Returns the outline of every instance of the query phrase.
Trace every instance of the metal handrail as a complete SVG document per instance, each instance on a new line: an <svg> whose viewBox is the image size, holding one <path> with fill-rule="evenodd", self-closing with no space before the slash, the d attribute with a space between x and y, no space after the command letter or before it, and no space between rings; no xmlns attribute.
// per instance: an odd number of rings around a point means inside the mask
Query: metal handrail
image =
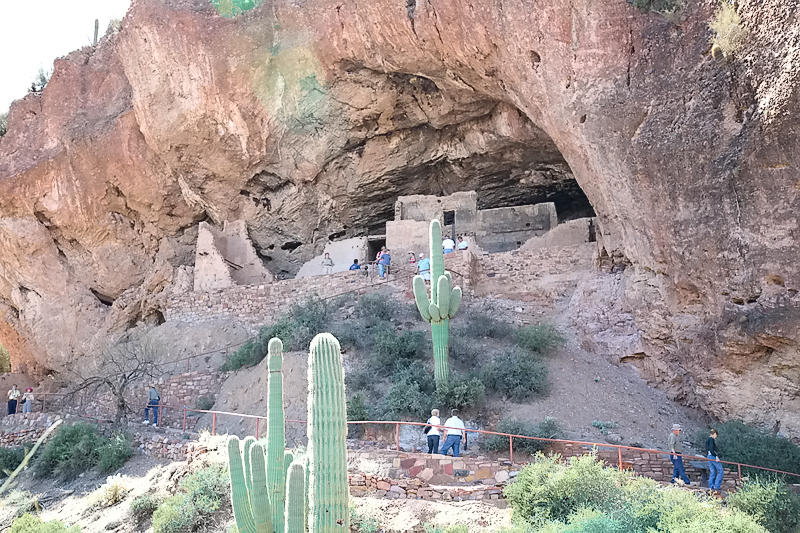
<svg viewBox="0 0 800 533"><path fill-rule="evenodd" d="M430 426L440 429L498 436L509 438L509 461L514 464L513 443L514 438L553 443L571 444L596 448L609 448L618 450L618 467L623 470L622 450L646 452L650 454L665 455L674 455L691 459L696 459L708 462L713 461L705 457L678 453L674 454L668 451L614 444L528 436L494 431L469 428L464 429L409 421L347 421L348 425L370 424L395 426L395 442L397 451L400 451L399 438L399 429L401 425L410 426ZM216 415L222 415L256 419L256 438L259 438L260 420L267 420L267 416L236 413L223 411L193 409L183 406L183 430L186 431L186 413L191 412L212 414L212 436L216 432ZM742 477L742 468L751 468L800 478L800 474L766 467L718 459L714 462L736 466L740 481ZM308 421L288 419L284 422L295 423L305 423Z"/></svg>

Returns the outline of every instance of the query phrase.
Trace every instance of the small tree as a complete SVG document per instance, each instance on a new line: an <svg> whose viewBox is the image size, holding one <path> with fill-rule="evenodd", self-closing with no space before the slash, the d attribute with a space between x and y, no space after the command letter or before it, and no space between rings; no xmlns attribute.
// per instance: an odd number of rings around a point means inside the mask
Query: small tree
<svg viewBox="0 0 800 533"><path fill-rule="evenodd" d="M4 346L0 345L0 373L4 373L11 372L12 368L10 358L10 353Z"/></svg>
<svg viewBox="0 0 800 533"><path fill-rule="evenodd" d="M0 137L4 136L7 132L7 126L8 112L0 114Z"/></svg>
<svg viewBox="0 0 800 533"><path fill-rule="evenodd" d="M29 92L37 93L42 92L49 81L51 74L42 68L40 68L35 78L30 87Z"/></svg>
<svg viewBox="0 0 800 533"><path fill-rule="evenodd" d="M122 341L106 349L96 363L86 370L79 369L73 371L77 376L77 385L68 393L68 397L74 397L80 393L96 396L100 391L107 390L112 394L115 400L115 422L119 423L125 413L132 412L126 395L132 387L148 378L154 378L160 374L160 368L156 361L156 351L150 341L142 338Z"/></svg>

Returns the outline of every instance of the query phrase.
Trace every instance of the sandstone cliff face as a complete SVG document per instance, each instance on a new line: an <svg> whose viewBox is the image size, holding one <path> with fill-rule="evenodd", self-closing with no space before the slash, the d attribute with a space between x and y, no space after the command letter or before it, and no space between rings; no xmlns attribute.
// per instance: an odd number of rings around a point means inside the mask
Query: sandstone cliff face
<svg viewBox="0 0 800 533"><path fill-rule="evenodd" d="M484 205L555 199L562 211L586 215L573 175L595 210L605 251L631 264L616 287L642 336L642 372L680 398L724 417L743 417L800 436L800 278L798 232L798 73L794 66L800 46L800 28L792 9L778 0L739 2L748 37L746 47L730 60L713 60L709 52L711 2L691 2L675 17L642 12L622 0L372 1L274 0L233 19L223 19L203 0L137 0L118 34L60 60L43 95L31 95L11 108L8 134L0 140L0 340L17 354L17 366L57 368L89 353L105 334L139 321L159 321L159 301L179 266L191 264L197 222L243 219L267 267L276 275L291 275L330 238L363 234L389 217L397 194L450 192L476 188Z"/></svg>

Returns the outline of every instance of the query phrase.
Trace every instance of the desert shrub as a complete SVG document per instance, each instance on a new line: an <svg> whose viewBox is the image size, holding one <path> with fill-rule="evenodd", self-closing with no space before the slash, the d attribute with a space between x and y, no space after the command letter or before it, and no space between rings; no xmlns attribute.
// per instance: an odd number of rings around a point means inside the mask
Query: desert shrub
<svg viewBox="0 0 800 533"><path fill-rule="evenodd" d="M459 334L474 339L490 338L493 339L502 339L509 337L513 334L513 328L511 324L497 319L493 316L487 313L476 310L470 309L465 312L463 320L463 326L458 327L456 330Z"/></svg>
<svg viewBox="0 0 800 533"><path fill-rule="evenodd" d="M363 395L359 393L355 393L347 402L347 421L361 421L370 419L369 412ZM348 437L355 438L362 436L365 430L365 426L360 424L355 425L348 425Z"/></svg>
<svg viewBox="0 0 800 533"><path fill-rule="evenodd" d="M542 422L533 423L511 418L506 418L500 421L495 430L497 432L543 438L558 438L562 435L556 419L547 416ZM547 441L541 441L513 438L514 450L532 453L543 450L547 445ZM482 447L486 450L500 452L508 450L509 442L508 437L494 435L490 435L482 441Z"/></svg>
<svg viewBox="0 0 800 533"><path fill-rule="evenodd" d="M432 395L435 387L432 376L422 365L397 366L391 377L391 386L378 405L378 413L380 418L387 419L400 418L404 416L412 416L416 418L426 417L430 407Z"/></svg>
<svg viewBox="0 0 800 533"><path fill-rule="evenodd" d="M116 475L114 476L109 476L104 484L90 494L89 499L90 507L97 507L104 508L113 506L124 500L130 490L126 485L122 476Z"/></svg>
<svg viewBox="0 0 800 533"><path fill-rule="evenodd" d="M2 113L4 114L0 114L0 137L4 136L7 132L7 123L8 113ZM10 370L10 366L8 370L0 370L0 371L5 372L9 372Z"/></svg>
<svg viewBox="0 0 800 533"><path fill-rule="evenodd" d="M117 470L124 465L134 452L130 436L121 432L116 432L108 439L103 438L97 452L99 457L98 464L99 468L102 473L108 473Z"/></svg>
<svg viewBox="0 0 800 533"><path fill-rule="evenodd" d="M546 519L564 521L573 513L584 507L601 509L609 505L615 506L622 501L623 493L621 482L624 475L617 470L605 467L593 454L571 458L568 464L562 463L557 456L548 457L538 454L533 463L523 468L518 475L515 481L506 487L505 494L513 509L515 518L525 521Z"/></svg>
<svg viewBox="0 0 800 533"><path fill-rule="evenodd" d="M55 520L44 522L36 516L29 514L25 514L14 520L9 531L12 533L80 533L80 529L76 526L69 527L65 526L61 521Z"/></svg>
<svg viewBox="0 0 800 533"><path fill-rule="evenodd" d="M584 508L570 515L566 525L562 531L565 533L627 533L630 531L627 524L601 511Z"/></svg>
<svg viewBox="0 0 800 533"><path fill-rule="evenodd" d="M384 295L374 293L364 295L359 298L357 309L357 316L368 324L373 324L390 321L395 315L396 309L395 303Z"/></svg>
<svg viewBox="0 0 800 533"><path fill-rule="evenodd" d="M130 513L132 517L138 525L142 524L153 516L153 514L160 504L162 500L155 495L150 493L138 496L131 501L130 509Z"/></svg>
<svg viewBox="0 0 800 533"><path fill-rule="evenodd" d="M425 533L469 533L468 525L460 524L454 524L442 526L430 523L424 523L423 526Z"/></svg>
<svg viewBox="0 0 800 533"><path fill-rule="evenodd" d="M4 346L0 345L0 373L6 373L11 372L11 368L10 353ZM0 115L0 136L5 135L5 115Z"/></svg>
<svg viewBox="0 0 800 533"><path fill-rule="evenodd" d="M450 359L459 363L464 367L469 368L474 368L480 365L479 361L483 354L485 353L480 346L476 344L474 340L462 334L455 334L450 336L450 348L449 353Z"/></svg>
<svg viewBox="0 0 800 533"><path fill-rule="evenodd" d="M520 328L516 333L516 339L519 346L529 351L544 355L551 353L552 351L563 344L565 340L562 334L554 327L548 324L538 324Z"/></svg>
<svg viewBox="0 0 800 533"><path fill-rule="evenodd" d="M315 335L323 331L328 321L330 310L327 302L317 297L314 297L300 304L294 304L290 311L291 322L293 327L291 342L287 343L284 339L284 343L290 345L289 349L300 350L308 349L308 345Z"/></svg>
<svg viewBox="0 0 800 533"><path fill-rule="evenodd" d="M616 423L612 421L607 421L595 420L591 422L592 427L600 430L601 434L606 435L608 434L608 430L618 427Z"/></svg>
<svg viewBox="0 0 800 533"><path fill-rule="evenodd" d="M680 0L628 0L629 3L634 6L645 12L650 12L648 11L657 12L663 14L670 14L676 12L681 6Z"/></svg>
<svg viewBox="0 0 800 533"><path fill-rule="evenodd" d="M209 395L203 395L197 399L196 406L195 404L196 409L203 410L211 410L215 403L213 396Z"/></svg>
<svg viewBox="0 0 800 533"><path fill-rule="evenodd" d="M722 50L726 57L731 55L738 51L744 43L747 36L746 30L741 25L741 20L734 5L728 2L723 2L719 9L718 9L709 25L715 35L712 39L713 46L718 47Z"/></svg>
<svg viewBox="0 0 800 533"><path fill-rule="evenodd" d="M737 509L751 516L761 525L773 533L795 533L800 530L800 497L779 480L756 478L744 483L741 489L728 495L726 499L727 504L730 508Z"/></svg>
<svg viewBox="0 0 800 533"><path fill-rule="evenodd" d="M221 465L213 465L193 472L181 481L179 493L165 500L158 506L153 514L152 526L155 533L181 533L187 531L194 531L208 521L209 517L220 509L227 498L229 487L229 482L226 468Z"/></svg>
<svg viewBox="0 0 800 533"><path fill-rule="evenodd" d="M483 380L486 387L515 401L523 401L536 394L540 394L546 391L547 381L547 366L536 356L518 349L512 349L499 356L484 366L482 374Z"/></svg>
<svg viewBox="0 0 800 533"><path fill-rule="evenodd" d="M453 409L458 409L463 411L480 408L483 405L485 397L485 388L481 380L475 377L460 378L451 374L448 384L437 387L434 394L434 405L444 412Z"/></svg>
<svg viewBox="0 0 800 533"><path fill-rule="evenodd" d="M365 335L365 326L359 321L344 321L328 327L329 331L338 339L344 351L349 347L364 348L370 343L369 335Z"/></svg>
<svg viewBox="0 0 800 533"><path fill-rule="evenodd" d="M800 447L789 440L747 425L740 421L729 421L715 427L718 431L717 446L719 450L721 459L729 461L738 462L798 473L798 465L800 465ZM705 443L709 432L699 432L693 436L693 443L699 450L705 450ZM752 469L742 468L748 475L769 476L782 478L781 475Z"/></svg>
<svg viewBox="0 0 800 533"><path fill-rule="evenodd" d="M0 448L0 477L4 477L17 468L24 458L25 452L24 447L16 447L12 448Z"/></svg>
<svg viewBox="0 0 800 533"><path fill-rule="evenodd" d="M351 529L361 533L377 533L379 530L379 524L378 520L372 517L367 517L362 515L352 508L350 513Z"/></svg>
<svg viewBox="0 0 800 533"><path fill-rule="evenodd" d="M44 447L40 457L35 464L37 474L69 480L73 479L82 473L92 469L99 461L99 449L104 443L104 439L95 426L85 423L77 423L72 425L59 427L54 436Z"/></svg>
<svg viewBox="0 0 800 533"><path fill-rule="evenodd" d="M386 326L380 326L374 330L372 347L377 370L388 370L399 364L409 364L420 357L424 334L419 331L403 331L399 333Z"/></svg>

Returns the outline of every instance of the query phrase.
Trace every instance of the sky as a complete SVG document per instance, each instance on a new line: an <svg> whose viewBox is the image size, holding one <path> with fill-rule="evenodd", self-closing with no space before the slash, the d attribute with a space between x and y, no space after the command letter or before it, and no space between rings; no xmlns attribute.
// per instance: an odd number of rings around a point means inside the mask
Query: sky
<svg viewBox="0 0 800 533"><path fill-rule="evenodd" d="M74 50L91 44L94 31L94 20L99 18L99 36L103 35L111 18L122 18L130 6L130 0L0 0L0 98L0 113L6 112L12 101L24 97L40 68L52 72L54 59L65 55Z"/></svg>

